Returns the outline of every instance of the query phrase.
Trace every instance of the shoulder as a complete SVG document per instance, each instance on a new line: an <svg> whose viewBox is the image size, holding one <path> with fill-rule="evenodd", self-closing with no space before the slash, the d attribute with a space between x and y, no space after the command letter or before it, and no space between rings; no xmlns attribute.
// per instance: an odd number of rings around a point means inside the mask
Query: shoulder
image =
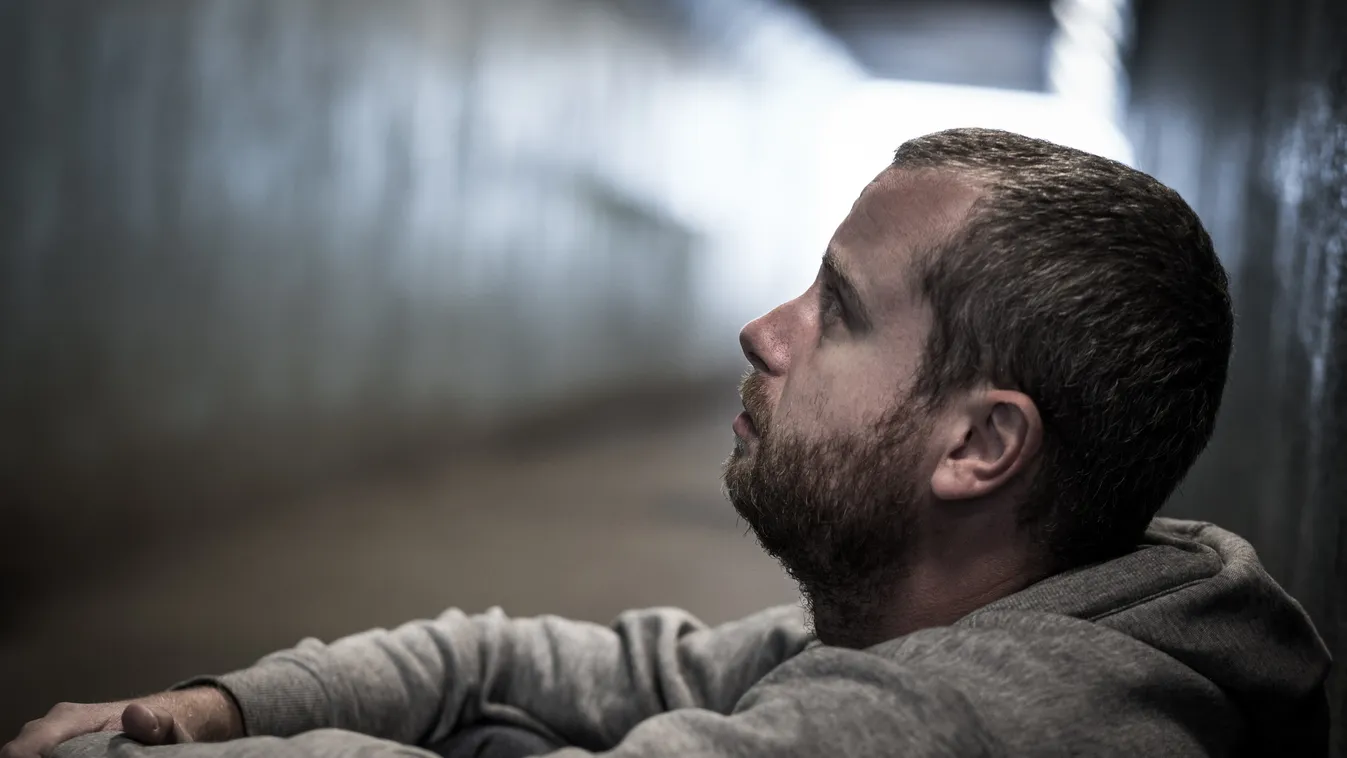
<svg viewBox="0 0 1347 758"><path fill-rule="evenodd" d="M935 739L960 731L975 735L986 753L1120 755L1137 751L1169 755L1206 755L1205 735L1229 735L1239 731L1233 710L1218 688L1168 656L1118 632L1086 621L1048 613L1004 611L979 616L965 625L924 630L862 651L815 646L788 661L746 696L740 707L754 707L757 697L791 696L851 712L855 718Z"/></svg>

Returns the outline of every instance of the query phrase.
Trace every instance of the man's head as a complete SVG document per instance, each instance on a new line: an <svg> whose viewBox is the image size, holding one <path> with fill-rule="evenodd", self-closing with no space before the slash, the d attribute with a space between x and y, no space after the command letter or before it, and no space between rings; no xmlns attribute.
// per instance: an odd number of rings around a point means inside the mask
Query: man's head
<svg viewBox="0 0 1347 758"><path fill-rule="evenodd" d="M766 549L782 561L811 599L863 611L874 590L951 545L972 553L1015 544L1047 572L1101 560L1128 550L1207 444L1223 391L1232 338L1232 318L1225 274L1197 217L1178 195L1144 174L1097 156L1004 132L964 129L932 134L901 145L892 165L867 186L832 239L817 278L807 291L745 327L740 340L753 369L741 392L751 424L737 423L738 444L725 467L726 492Z"/></svg>

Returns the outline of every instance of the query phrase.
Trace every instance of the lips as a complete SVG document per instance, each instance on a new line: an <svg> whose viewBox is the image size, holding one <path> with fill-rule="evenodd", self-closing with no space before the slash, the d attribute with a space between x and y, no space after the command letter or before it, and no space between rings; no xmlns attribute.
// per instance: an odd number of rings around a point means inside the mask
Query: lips
<svg viewBox="0 0 1347 758"><path fill-rule="evenodd" d="M770 424L770 410L764 376L755 371L751 371L742 379L740 387L740 395L743 411L736 417L733 425L736 435L744 441L759 439Z"/></svg>
<svg viewBox="0 0 1347 758"><path fill-rule="evenodd" d="M737 415L734 420L732 426L734 432L737 437L746 441L752 439L756 439L758 435L758 431L750 415L745 411Z"/></svg>

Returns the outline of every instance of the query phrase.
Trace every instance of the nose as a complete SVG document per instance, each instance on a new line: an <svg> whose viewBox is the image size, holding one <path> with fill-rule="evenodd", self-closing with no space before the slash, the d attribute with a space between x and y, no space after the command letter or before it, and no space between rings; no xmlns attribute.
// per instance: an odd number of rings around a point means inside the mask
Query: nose
<svg viewBox="0 0 1347 758"><path fill-rule="evenodd" d="M784 305L745 325L740 333L739 338L742 352L756 371L766 375L779 375L784 374L789 365L789 353L787 343L781 332L780 322Z"/></svg>

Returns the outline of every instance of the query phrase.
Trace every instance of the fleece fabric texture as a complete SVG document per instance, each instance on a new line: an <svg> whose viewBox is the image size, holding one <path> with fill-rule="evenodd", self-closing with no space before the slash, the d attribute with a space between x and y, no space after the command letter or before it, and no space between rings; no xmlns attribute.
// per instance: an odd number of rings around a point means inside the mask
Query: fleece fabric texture
<svg viewBox="0 0 1347 758"><path fill-rule="evenodd" d="M809 638L800 608L778 607L711 629L681 610L663 608L625 613L609 626L550 617L510 618L498 609L475 616L452 609L437 618L359 634L327 644L310 639L235 673L186 681L179 687L213 684L231 693L240 706L249 738L216 744L146 747L110 734L84 736L60 746L59 758L223 758L409 755L432 758L434 748L470 727L486 724L520 727L562 748L550 758L580 758L600 753L611 758L794 756L1323 756L1329 728L1324 688L1329 654L1302 608L1269 577L1246 540L1210 524L1156 518L1140 546L1124 557L1057 575L975 611L950 626L922 630L860 651L826 646Z"/></svg>

